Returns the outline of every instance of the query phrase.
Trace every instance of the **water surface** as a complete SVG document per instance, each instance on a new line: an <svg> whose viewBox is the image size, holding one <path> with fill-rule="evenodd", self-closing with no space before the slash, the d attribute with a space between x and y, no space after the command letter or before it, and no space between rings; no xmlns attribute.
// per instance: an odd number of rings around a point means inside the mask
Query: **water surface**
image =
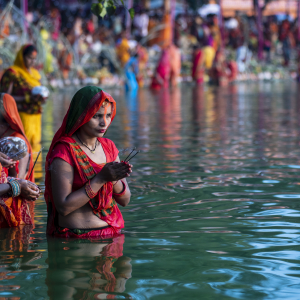
<svg viewBox="0 0 300 300"><path fill-rule="evenodd" d="M119 149L135 146L143 152L133 159L134 173L129 180L133 196L129 206L122 209L126 227L125 234L117 239L104 241L72 241L47 238L45 234L46 218L46 208L42 198L35 203L35 228L10 229L0 230L0 280L0 299L214 299L299 299L300 273L300 186L300 168L299 131L300 117L299 89L294 82L268 84L240 84L224 88L195 88L186 86L174 90L154 93L144 89L136 93L126 94L119 90L109 91L117 101L117 116L108 131L107 137L113 140ZM45 107L43 118L43 161L53 136L60 125L75 90L69 90L55 93ZM41 160L37 167L36 178L43 187L43 164Z"/></svg>

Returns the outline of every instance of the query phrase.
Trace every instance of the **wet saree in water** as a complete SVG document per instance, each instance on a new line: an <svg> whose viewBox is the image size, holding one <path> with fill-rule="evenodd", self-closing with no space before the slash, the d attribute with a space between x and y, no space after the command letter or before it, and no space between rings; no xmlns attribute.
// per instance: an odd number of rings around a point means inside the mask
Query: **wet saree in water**
<svg viewBox="0 0 300 300"><path fill-rule="evenodd" d="M33 224L33 220L30 213L29 207L25 199L21 198L20 196L16 197L10 197L6 195L2 195L0 198L0 228L16 227L22 225L29 225ZM7 183L7 178L4 169L0 163L0 184Z"/></svg>
<svg viewBox="0 0 300 300"><path fill-rule="evenodd" d="M105 164L97 165L91 161L85 153L72 137L72 136L79 128L90 120L100 108L104 101L107 100L113 105L112 121L116 113L116 104L113 98L107 93L96 87L85 87L78 91L73 98L62 125L55 135L49 150L46 160L46 165L45 198L47 205L48 215L47 234L54 236L68 238L105 238L119 235L124 225L124 221L121 213L113 197L113 184L110 182L104 184L97 194L96 198L89 201L90 206L94 214L109 225L107 228L91 229L73 229L60 227L58 223L58 212L56 211L52 192L50 167L53 160L57 155L59 151L57 147L60 144L67 148L68 154L73 162L74 173L78 175L75 182L75 174L72 189L74 191L82 187L99 172ZM115 160L117 156L117 151L112 141L102 138L98 138L106 154L107 163ZM65 159L61 155L60 159Z"/></svg>

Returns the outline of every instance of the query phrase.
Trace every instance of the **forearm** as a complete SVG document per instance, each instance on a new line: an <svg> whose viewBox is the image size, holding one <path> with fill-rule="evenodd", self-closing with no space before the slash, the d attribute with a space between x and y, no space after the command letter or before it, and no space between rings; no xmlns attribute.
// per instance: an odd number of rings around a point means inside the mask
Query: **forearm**
<svg viewBox="0 0 300 300"><path fill-rule="evenodd" d="M21 179L25 179L25 178L27 171L27 167L29 158L29 154L28 153L25 157L19 160L19 173L18 177Z"/></svg>
<svg viewBox="0 0 300 300"><path fill-rule="evenodd" d="M120 194L124 191L124 186L121 181L121 180L117 182L114 186L113 191L113 196L118 204L119 204L124 207L128 205L130 201L131 195L131 193L128 185L126 179L122 179L125 185L125 193L120 196L117 195Z"/></svg>
<svg viewBox="0 0 300 300"><path fill-rule="evenodd" d="M0 184L0 196L1 196L9 192L11 189L10 185L6 183L2 183L4 184Z"/></svg>
<svg viewBox="0 0 300 300"><path fill-rule="evenodd" d="M58 210L61 215L65 216L80 208L86 204L90 201L90 199L87 194L85 188L85 186L84 186L78 190L71 193L64 199L60 205L56 205ZM94 193L97 193L106 182L103 181L96 176L90 181L90 185Z"/></svg>

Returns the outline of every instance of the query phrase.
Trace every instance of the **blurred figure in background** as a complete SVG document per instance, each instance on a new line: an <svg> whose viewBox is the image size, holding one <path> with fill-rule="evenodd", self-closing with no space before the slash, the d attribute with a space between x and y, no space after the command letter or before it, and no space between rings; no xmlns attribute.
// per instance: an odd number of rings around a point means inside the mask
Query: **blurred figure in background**
<svg viewBox="0 0 300 300"><path fill-rule="evenodd" d="M279 40L281 41L282 45L283 56L284 62L284 66L288 66L290 61L291 49L293 47L294 43L293 36L292 36L290 23L288 20L284 20L281 25L279 32Z"/></svg>
<svg viewBox="0 0 300 300"><path fill-rule="evenodd" d="M173 44L171 44L168 48L170 59L170 63L171 69L170 78L171 86L174 87L178 84L180 75L181 67L181 56L180 49L178 48Z"/></svg>
<svg viewBox="0 0 300 300"><path fill-rule="evenodd" d="M148 35L149 17L146 11L146 10L143 9L135 15L133 20L134 32L135 37L138 42L142 39L146 37Z"/></svg>
<svg viewBox="0 0 300 300"><path fill-rule="evenodd" d="M161 57L157 66L156 70L152 79L151 88L154 89L168 88L169 87L169 83L171 70L170 58L170 54L168 49L164 49L162 52Z"/></svg>
<svg viewBox="0 0 300 300"><path fill-rule="evenodd" d="M193 58L192 77L194 81L198 84L202 84L204 83L205 69L205 56L204 52L199 46L195 46L194 51Z"/></svg>
<svg viewBox="0 0 300 300"><path fill-rule="evenodd" d="M218 17L217 15L213 15L212 18L210 26L209 25L210 30L213 40L213 45L212 45L215 50L215 51L219 51L218 50L221 46L222 41L220 28L219 25Z"/></svg>
<svg viewBox="0 0 300 300"><path fill-rule="evenodd" d="M117 56L123 68L125 65L129 60L131 56L130 53L130 48L127 37L126 36L126 31L123 31L121 34L120 39L117 41L116 46L116 50Z"/></svg>
<svg viewBox="0 0 300 300"><path fill-rule="evenodd" d="M205 43L207 36L206 38L206 33L204 28L205 26L201 17L197 15L194 20L192 24L191 30L191 34L196 37L198 42L200 46L203 46Z"/></svg>
<svg viewBox="0 0 300 300"><path fill-rule="evenodd" d="M140 45L138 45L137 48L138 59L139 67L138 65L139 71L137 77L137 79L139 87L143 87L145 84L145 79L147 76L147 66L148 60L149 58L148 53L146 48Z"/></svg>
<svg viewBox="0 0 300 300"><path fill-rule="evenodd" d="M125 86L126 90L134 90L138 89L138 87L137 76L139 72L138 55L137 53L130 57L130 58L124 67L125 75Z"/></svg>
<svg viewBox="0 0 300 300"><path fill-rule="evenodd" d="M41 123L42 103L45 101L41 95L32 95L31 91L33 88L41 85L41 76L38 71L33 67L36 61L37 55L37 50L35 46L31 45L24 45L18 52L14 64L6 70L2 77L0 90L13 96L17 104L18 109L24 128L25 133L30 143L33 147L34 152L39 150L41 138Z"/></svg>

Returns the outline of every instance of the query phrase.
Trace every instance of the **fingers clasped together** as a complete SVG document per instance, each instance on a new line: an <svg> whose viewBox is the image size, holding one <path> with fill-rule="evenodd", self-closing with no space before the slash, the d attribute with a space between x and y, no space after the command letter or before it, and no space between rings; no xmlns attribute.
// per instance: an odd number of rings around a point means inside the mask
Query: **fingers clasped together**
<svg viewBox="0 0 300 300"><path fill-rule="evenodd" d="M127 162L110 162L112 163L107 163L100 172L99 174L104 181L109 182L113 182L128 177L132 171L132 169L133 165L132 165Z"/></svg>

